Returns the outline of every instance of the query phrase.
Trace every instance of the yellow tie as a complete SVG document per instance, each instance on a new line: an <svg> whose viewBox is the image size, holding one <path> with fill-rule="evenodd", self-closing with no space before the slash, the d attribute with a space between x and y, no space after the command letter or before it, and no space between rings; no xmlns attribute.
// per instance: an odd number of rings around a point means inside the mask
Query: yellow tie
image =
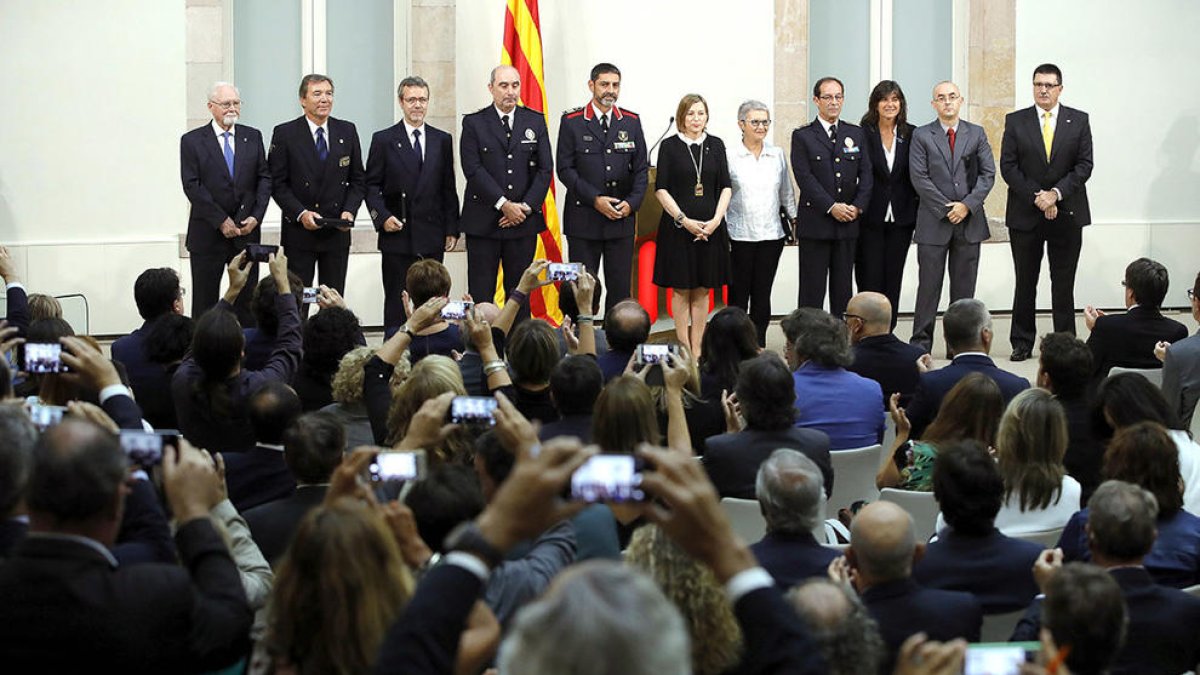
<svg viewBox="0 0 1200 675"><path fill-rule="evenodd" d="M1053 138L1053 130L1050 124L1051 118L1051 112L1046 110L1043 114L1042 135L1047 161L1051 160L1050 159Z"/></svg>

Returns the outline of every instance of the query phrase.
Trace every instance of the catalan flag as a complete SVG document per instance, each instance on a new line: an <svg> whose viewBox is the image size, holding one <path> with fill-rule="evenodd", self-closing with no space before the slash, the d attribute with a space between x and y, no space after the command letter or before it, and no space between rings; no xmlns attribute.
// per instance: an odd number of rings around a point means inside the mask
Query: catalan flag
<svg viewBox="0 0 1200 675"><path fill-rule="evenodd" d="M501 64L514 66L521 78L520 100L523 106L544 115L549 129L548 107L543 72L543 57L538 4L538 0L507 0ZM552 180L543 204L543 212L547 229L539 234L535 257L548 259L553 262L562 262L562 238L555 197L555 186ZM530 313L557 326L562 317L558 307L558 291L554 285L548 285L530 295ZM497 304L502 304L503 284L497 283Z"/></svg>

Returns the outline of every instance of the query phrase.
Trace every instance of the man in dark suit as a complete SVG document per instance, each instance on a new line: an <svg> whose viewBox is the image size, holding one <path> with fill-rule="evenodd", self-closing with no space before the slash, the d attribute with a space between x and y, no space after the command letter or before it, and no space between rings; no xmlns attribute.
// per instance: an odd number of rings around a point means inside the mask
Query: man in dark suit
<svg viewBox="0 0 1200 675"><path fill-rule="evenodd" d="M28 527L28 516L25 504L25 493L32 460L33 449L38 439L38 431L33 425L28 415L20 406L0 406L0 560L6 559L17 544L25 538Z"/></svg>
<svg viewBox="0 0 1200 675"><path fill-rule="evenodd" d="M609 310L618 302L631 296L630 287L636 214L641 204L648 182L647 148L638 115L616 106L621 84L621 73L613 63L599 63L591 70L588 86L593 98L584 106L564 113L560 125L556 158L559 178L567 189L564 213L564 232L568 237L570 258L583 264L597 278L602 258L608 289L605 306Z"/></svg>
<svg viewBox="0 0 1200 675"><path fill-rule="evenodd" d="M464 117L459 146L463 172L467 182L460 227L467 236L469 294L478 302L490 301L495 297L497 273L503 267L505 296L513 290L535 255L538 234L546 229L542 206L553 176L553 161L544 114L519 105L521 81L517 70L510 66L498 66L492 71L488 87L494 103Z"/></svg>
<svg viewBox="0 0 1200 675"><path fill-rule="evenodd" d="M152 361L147 352L147 340L157 320L167 315L183 313L183 294L178 273L173 268L150 268L141 273L135 282L134 297L139 314L144 320L143 325L128 335L119 338L111 344L112 358L124 366L132 389L148 421L156 428L175 428L177 424L174 408L170 393L170 375L165 364Z"/></svg>
<svg viewBox="0 0 1200 675"><path fill-rule="evenodd" d="M969 298L956 301L947 308L943 318L943 330L947 347L954 356L950 364L943 368L923 373L906 412L912 426L912 437L916 439L936 416L943 398L963 377L972 372L980 372L994 380L1000 388L1006 402L1031 385L1026 379L998 368L988 355L993 341L990 313L981 301Z"/></svg>
<svg viewBox="0 0 1200 675"><path fill-rule="evenodd" d="M910 174L920 202L914 235L918 248L919 277L911 342L929 351L932 345L934 325L949 259L950 301L974 297L979 259L979 244L990 235L983 203L994 184L995 168L992 150L983 128L960 119L959 114L964 101L955 83L946 81L934 86L932 105L939 118L914 132L910 152Z"/></svg>
<svg viewBox="0 0 1200 675"><path fill-rule="evenodd" d="M592 411L604 385L603 373L592 355L569 355L557 363L550 376L549 385L551 399L560 416L558 420L542 425L539 431L539 438L546 440L562 435L573 436L585 443L590 443L592 438Z"/></svg>
<svg viewBox="0 0 1200 675"><path fill-rule="evenodd" d="M1044 248L1048 254L1052 287L1051 294L1054 331L1075 334L1074 282L1082 239L1081 229L1090 223L1090 211L1085 184L1093 170L1092 141L1088 113L1058 104L1062 89L1062 73L1055 64L1041 64L1033 72L1034 106L1006 115L1000 160L1001 174L1008 185L1006 217L1016 278L1013 303L1013 319L1010 334L1013 361L1023 361L1030 356L1036 334L1035 318L1037 286Z"/></svg>
<svg viewBox="0 0 1200 675"><path fill-rule="evenodd" d="M832 76L819 79L813 89L813 101L819 110L815 121L793 131L791 151L792 168L800 190L798 210L799 266L800 272L798 306L820 308L824 305L826 283L828 279L831 315L841 316L852 293L851 281L860 219L869 202L873 181L871 165L862 128L839 119L844 98L842 82Z"/></svg>
<svg viewBox="0 0 1200 675"><path fill-rule="evenodd" d="M418 259L427 258L443 261L444 253L453 249L458 239L458 199L454 173L452 139L448 133L425 124L430 93L428 83L420 77L411 76L402 80L396 93L404 116L402 122L373 134L366 167L366 200L378 237L378 247L381 253L384 296L384 318L385 336L399 328L407 318L402 300L408 268Z"/></svg>
<svg viewBox="0 0 1200 675"><path fill-rule="evenodd" d="M333 81L325 75L309 74L302 79L299 89L299 101L304 113L300 118L275 126L268 160L272 179L272 196L281 209L281 242L289 261L289 269L297 274L307 287L312 285L316 268L320 267L320 283L336 289L344 297L351 231L355 215L365 196L365 183L359 138L354 123L330 117L334 101ZM316 219L327 219L338 222L319 224Z"/></svg>
<svg viewBox="0 0 1200 675"><path fill-rule="evenodd" d="M905 406L917 386L920 374L917 362L926 353L918 346L903 342L891 332L892 318L892 305L885 295L874 292L862 292L851 298L844 316L849 332L855 362L846 370L876 381L880 384L885 400L894 393L901 393L901 404Z"/></svg>
<svg viewBox="0 0 1200 675"><path fill-rule="evenodd" d="M219 480L211 462L187 445L163 455L164 491L178 526L175 537L183 564L118 565L108 548L114 544L126 493L127 461L114 435L88 422L70 419L44 433L34 450L27 495L30 517L30 533L0 570L0 618L6 627L0 638L6 669L16 672L204 672L226 668L247 653L252 616L236 568L226 545L209 518L209 511L220 499Z"/></svg>
<svg viewBox="0 0 1200 675"><path fill-rule="evenodd" d="M810 578L825 576L830 562L839 556L836 550L817 543L812 531L821 524L822 506L826 500L821 469L809 458L794 450L782 448L773 452L759 468L756 479L756 494L768 529L764 538L750 547L762 567L770 573L779 587L785 589L791 588Z"/></svg>
<svg viewBox="0 0 1200 675"><path fill-rule="evenodd" d="M213 118L211 123L184 134L181 139L181 176L184 191L191 205L186 241L190 255L192 302L192 315L196 317L217 303L222 273L226 264L249 243L259 243L261 234L259 228L271 196L272 184L259 130L238 124L241 103L239 91L231 84L218 82L210 89L207 106ZM250 326L249 297L236 305L240 321ZM253 270L250 283L257 281L257 270Z"/></svg>
<svg viewBox="0 0 1200 675"><path fill-rule="evenodd" d="M240 512L289 495L295 490L296 483L284 460L284 434L303 411L299 395L287 384L281 381L269 380L257 388L246 400L245 406L256 444L245 451L223 453L228 496L234 507Z"/></svg>
<svg viewBox="0 0 1200 675"><path fill-rule="evenodd" d="M1128 311L1123 314L1110 315L1089 305L1084 310L1085 322L1091 333L1086 341L1093 354L1094 377L1096 381L1102 380L1113 366L1133 368L1161 368L1162 364L1154 354L1158 342L1174 343L1187 337L1187 329L1183 324L1163 316L1160 309L1169 287L1169 272L1161 263L1147 258L1140 258L1128 264L1122 284Z"/></svg>
<svg viewBox="0 0 1200 675"><path fill-rule="evenodd" d="M604 320L604 330L608 349L596 359L607 382L621 375L635 352L638 345L646 342L650 336L651 323L649 314L636 300L629 299L618 302L611 310L606 312Z"/></svg>
<svg viewBox="0 0 1200 675"><path fill-rule="evenodd" d="M285 552L298 525L308 512L322 503L334 470L338 467L345 451L345 428L328 412L313 412L299 417L287 429L283 437L283 458L295 483L295 491L285 497L250 508L243 515L264 557L274 567Z"/></svg>
<svg viewBox="0 0 1200 675"><path fill-rule="evenodd" d="M848 575L849 568L857 571L857 586L862 600L876 621L887 648L884 672L890 672L900 646L911 635L923 631L931 640L944 641L961 638L971 641L979 641L982 622L982 610L979 601L969 593L926 588L919 585L911 576L914 563L923 555L925 544L917 542L911 515L892 502L879 501L867 505L855 516L851 529L851 543L846 552L845 564L836 563L838 571Z"/></svg>
<svg viewBox="0 0 1200 675"><path fill-rule="evenodd" d="M27 293L11 255L6 247L0 245L0 278L5 283L6 297L6 316L7 328L17 328L14 338L23 336L28 329L30 322Z"/></svg>

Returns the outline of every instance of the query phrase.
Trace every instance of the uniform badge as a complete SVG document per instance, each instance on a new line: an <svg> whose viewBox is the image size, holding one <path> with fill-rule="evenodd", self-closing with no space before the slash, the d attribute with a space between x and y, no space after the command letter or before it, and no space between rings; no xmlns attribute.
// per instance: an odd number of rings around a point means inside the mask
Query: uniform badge
<svg viewBox="0 0 1200 675"><path fill-rule="evenodd" d="M594 141L594 137L587 135L583 135L583 139L585 142L589 142Z"/></svg>
<svg viewBox="0 0 1200 675"><path fill-rule="evenodd" d="M628 131L624 130L619 130L617 134L617 140L623 142L628 141L629 137Z"/></svg>
<svg viewBox="0 0 1200 675"><path fill-rule="evenodd" d="M856 145L855 144L852 138L848 137L847 136L844 140L844 144L848 149L852 148Z"/></svg>
<svg viewBox="0 0 1200 675"><path fill-rule="evenodd" d="M350 164L350 156L345 156L339 159L339 167L348 167Z"/></svg>
<svg viewBox="0 0 1200 675"><path fill-rule="evenodd" d="M533 129L527 128L525 131L525 137L528 141L532 142L536 141L536 135Z"/></svg>

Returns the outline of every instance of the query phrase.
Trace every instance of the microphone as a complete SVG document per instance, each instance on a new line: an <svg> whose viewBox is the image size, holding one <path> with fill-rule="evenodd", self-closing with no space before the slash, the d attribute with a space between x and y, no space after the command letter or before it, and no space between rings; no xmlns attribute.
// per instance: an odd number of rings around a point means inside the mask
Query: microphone
<svg viewBox="0 0 1200 675"><path fill-rule="evenodd" d="M669 133L675 121L675 116L671 116L666 129L658 139L651 147L647 154L648 161L653 152Z"/></svg>

